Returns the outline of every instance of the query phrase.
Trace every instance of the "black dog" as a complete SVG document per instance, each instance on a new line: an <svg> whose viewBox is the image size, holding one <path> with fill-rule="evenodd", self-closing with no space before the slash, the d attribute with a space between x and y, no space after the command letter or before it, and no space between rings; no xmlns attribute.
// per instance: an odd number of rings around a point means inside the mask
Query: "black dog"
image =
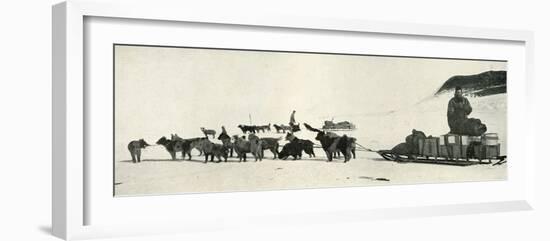
<svg viewBox="0 0 550 241"><path fill-rule="evenodd" d="M274 128L275 128L277 133L283 132L284 134L286 131L286 129L281 125L282 126L275 124L273 124Z"/></svg>
<svg viewBox="0 0 550 241"><path fill-rule="evenodd" d="M313 144L314 143L309 140L300 139L289 133L288 133L286 137L286 139L290 141L290 142L284 145L283 148L279 154L279 158L285 160L289 156L293 156L295 160L302 157L302 151L309 155L310 158L315 156L314 150L313 148Z"/></svg>
<svg viewBox="0 0 550 241"><path fill-rule="evenodd" d="M291 124L290 127L291 127L291 131L294 132L298 132L302 129L300 129L300 124L294 124L296 125Z"/></svg>
<svg viewBox="0 0 550 241"><path fill-rule="evenodd" d="M246 134L248 132L252 133L256 133L257 126L256 128L256 126L242 125L238 125L238 129L239 127L243 133Z"/></svg>
<svg viewBox="0 0 550 241"><path fill-rule="evenodd" d="M299 124L291 125L281 125L273 124L274 128L276 129L277 133L280 133L282 131L283 133L290 132L296 132L300 131L300 129Z"/></svg>
<svg viewBox="0 0 550 241"><path fill-rule="evenodd" d="M280 158L278 159L286 160L289 156L293 156L294 160L299 159L301 159L302 153L302 148L297 141L292 141L294 142L290 142L284 145L282 149L279 153L278 157Z"/></svg>
<svg viewBox="0 0 550 241"><path fill-rule="evenodd" d="M345 134L341 137L329 136L326 132L316 129L312 127L306 123L303 125L309 130L317 133L316 140L320 141L329 162L333 160L333 156L338 152L344 153L344 162L351 160L353 145L354 147L355 138L347 137Z"/></svg>
<svg viewBox="0 0 550 241"><path fill-rule="evenodd" d="M178 140L170 140L163 136L155 143L164 146L166 150L171 154L172 160L176 160L176 153L178 152L182 152L182 156L186 155L184 154L190 152L191 148L190 142Z"/></svg>

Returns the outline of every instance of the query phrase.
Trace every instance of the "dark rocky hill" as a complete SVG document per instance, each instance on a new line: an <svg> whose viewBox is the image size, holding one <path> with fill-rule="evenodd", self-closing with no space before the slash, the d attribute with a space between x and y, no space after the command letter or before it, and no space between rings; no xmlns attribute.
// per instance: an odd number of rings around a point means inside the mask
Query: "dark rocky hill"
<svg viewBox="0 0 550 241"><path fill-rule="evenodd" d="M440 88L435 95L436 95L450 91L454 91L456 86L461 86L465 94L469 95L480 96L484 96L497 94L506 93L507 75L506 71L489 71L474 75L464 75L454 76L447 80Z"/></svg>

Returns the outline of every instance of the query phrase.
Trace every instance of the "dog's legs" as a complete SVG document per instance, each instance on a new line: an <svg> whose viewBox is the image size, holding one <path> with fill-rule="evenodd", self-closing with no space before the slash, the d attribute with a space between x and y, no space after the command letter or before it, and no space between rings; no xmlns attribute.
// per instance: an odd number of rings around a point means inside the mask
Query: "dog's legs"
<svg viewBox="0 0 550 241"><path fill-rule="evenodd" d="M136 162L136 158L134 153L131 149L130 151L131 157L132 158L132 162L135 163Z"/></svg>
<svg viewBox="0 0 550 241"><path fill-rule="evenodd" d="M220 163L221 161L220 155L218 154L213 154L212 156L214 157L215 156L217 160L216 163ZM213 160L215 158L212 158L212 162Z"/></svg>
<svg viewBox="0 0 550 241"><path fill-rule="evenodd" d="M347 148L349 149L346 149L344 159L345 157L345 161L343 162L348 162L351 158L352 154L351 153L351 149Z"/></svg>
<svg viewBox="0 0 550 241"><path fill-rule="evenodd" d="M326 153L326 155L328 160L326 161L331 162L332 160L332 155L334 154L329 151L325 151Z"/></svg>
<svg viewBox="0 0 550 241"><path fill-rule="evenodd" d="M170 153L172 160L176 160L176 153L174 152L170 152Z"/></svg>
<svg viewBox="0 0 550 241"><path fill-rule="evenodd" d="M137 149L136 151L137 161L138 163L141 162L141 149Z"/></svg>

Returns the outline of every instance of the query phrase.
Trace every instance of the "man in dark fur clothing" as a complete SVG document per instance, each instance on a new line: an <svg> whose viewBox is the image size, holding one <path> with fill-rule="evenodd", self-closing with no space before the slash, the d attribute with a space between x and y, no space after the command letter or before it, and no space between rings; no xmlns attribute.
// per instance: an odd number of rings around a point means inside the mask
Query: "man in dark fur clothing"
<svg viewBox="0 0 550 241"><path fill-rule="evenodd" d="M229 151L230 155L230 157L233 157L233 144L231 141L231 137L228 135L226 130L224 126L222 126L222 131L220 135L219 135L217 139L221 141L224 147Z"/></svg>
<svg viewBox="0 0 550 241"><path fill-rule="evenodd" d="M467 98L463 96L462 87L456 87L454 97L449 101L448 106L447 116L448 120L448 124L450 128L450 133L454 134L463 135L479 136L486 132L487 130L486 126L478 119L472 118L468 118L468 115L472 112L472 108Z"/></svg>

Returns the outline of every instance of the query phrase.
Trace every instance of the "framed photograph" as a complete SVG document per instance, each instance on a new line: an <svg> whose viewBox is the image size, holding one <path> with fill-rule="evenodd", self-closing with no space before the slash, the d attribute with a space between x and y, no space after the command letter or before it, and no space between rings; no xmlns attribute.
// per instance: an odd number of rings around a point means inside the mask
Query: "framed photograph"
<svg viewBox="0 0 550 241"><path fill-rule="evenodd" d="M530 102L533 42L532 32L342 19L318 19L264 14L236 15L213 15L180 3L159 4L155 2L135 3L81 1L75 0L53 6L53 233L58 237L70 239L215 230L245 225L266 227L291 225L295 223L320 223L532 209L535 163Z"/></svg>

